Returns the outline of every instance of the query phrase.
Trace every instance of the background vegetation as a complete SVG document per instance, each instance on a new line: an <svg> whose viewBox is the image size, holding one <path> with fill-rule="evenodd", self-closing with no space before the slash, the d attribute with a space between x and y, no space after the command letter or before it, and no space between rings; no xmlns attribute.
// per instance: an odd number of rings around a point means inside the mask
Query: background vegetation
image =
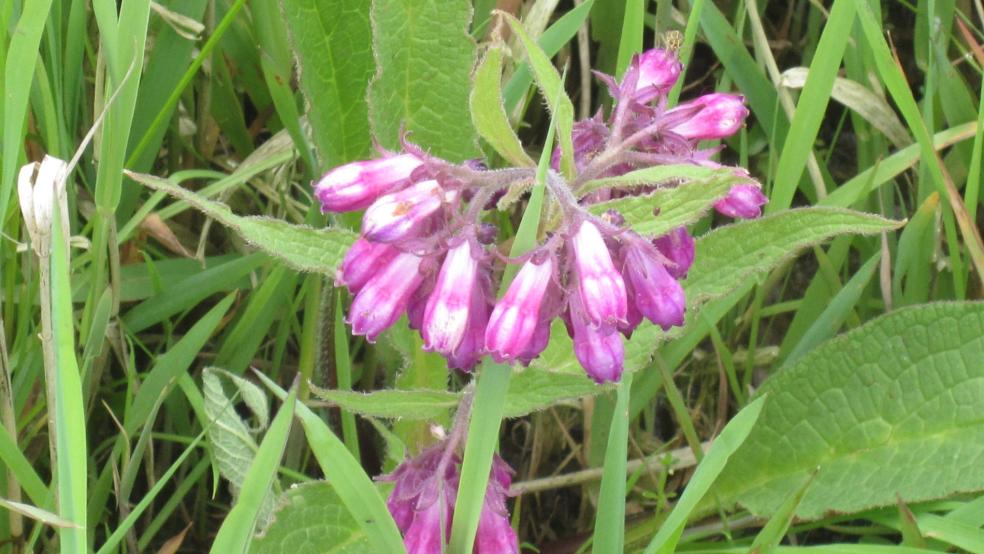
<svg viewBox="0 0 984 554"><path fill-rule="evenodd" d="M2 160L0 167L0 482L0 547L3 551L194 552L389 552L401 542L369 480L435 440L434 425L447 426L468 376L452 374L401 325L374 346L348 336L341 319L348 297L330 279L359 219L326 220L312 200L310 182L332 166L373 155L373 142L396 149L401 128L435 154L456 161L483 156L504 163L471 123L498 87L498 72L473 91L472 72L494 35L506 40L501 101L529 156L538 158L551 122L516 34L492 22L492 0L168 0L8 0L0 9ZM693 222L698 260L686 285L691 307L686 327L668 335L644 328L628 345L628 383L616 390L587 381L560 339L529 369L511 377L499 436L502 455L517 469L512 515L522 541L544 552L599 551L781 551L811 544L818 552L984 551L984 473L984 308L980 300L984 253L978 225L984 128L980 0L727 2L500 0L558 67L579 118L609 101L588 68L617 74L632 53L671 38L688 64L679 99L719 89L744 94L753 116L720 156L749 168L771 197L766 218L710 231L713 215ZM38 242L15 187L19 167L46 154L68 161L97 121L101 122L67 182L67 220L56 214L50 243ZM468 441L495 444L497 416ZM501 219L506 229L519 224L525 201Z"/></svg>

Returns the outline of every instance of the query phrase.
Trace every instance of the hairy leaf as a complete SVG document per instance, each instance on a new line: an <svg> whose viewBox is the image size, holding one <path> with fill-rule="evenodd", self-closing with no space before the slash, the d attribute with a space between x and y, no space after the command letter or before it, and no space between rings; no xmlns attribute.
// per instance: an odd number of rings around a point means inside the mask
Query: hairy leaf
<svg viewBox="0 0 984 554"><path fill-rule="evenodd" d="M495 44L490 47L475 73L474 83L470 97L470 105L472 121L479 134L504 158L514 165L521 166L534 166L534 162L526 153L507 116L503 104L501 85L501 77L503 61L503 48L501 44Z"/></svg>
<svg viewBox="0 0 984 554"><path fill-rule="evenodd" d="M398 149L401 129L413 132L412 140L428 149L434 154L456 162L477 156L476 136L470 120L468 102L470 75L475 56L475 45L468 33L471 16L471 3L466 0L447 0L440 2L424 0L379 0L372 3L372 29L377 71L369 88L370 116L375 137L384 147Z"/></svg>
<svg viewBox="0 0 984 554"><path fill-rule="evenodd" d="M312 392L318 397L345 410L369 416L399 419L430 419L446 416L449 410L458 405L459 395L451 392L432 390L382 390L369 393L323 389L312 386Z"/></svg>
<svg viewBox="0 0 984 554"><path fill-rule="evenodd" d="M281 496L270 524L251 544L250 554L369 554L374 552L364 531L345 507L330 484L326 482L313 482L294 487Z"/></svg>
<svg viewBox="0 0 984 554"><path fill-rule="evenodd" d="M281 220L254 216L245 217L236 215L224 204L204 198L164 179L149 175L126 172L129 177L156 190L160 190L188 203L231 229L247 242L264 252L280 260L289 266L300 271L321 273L332 276L345 253L356 237L353 232L338 228L318 229L301 225L293 225Z"/></svg>
<svg viewBox="0 0 984 554"><path fill-rule="evenodd" d="M367 83L373 72L372 44L369 17L369 3L356 0L282 0L283 14L287 20L299 69L300 87L309 103L308 116L313 132L315 142L327 167L369 155L371 146L366 97Z"/></svg>
<svg viewBox="0 0 984 554"><path fill-rule="evenodd" d="M796 511L798 518L815 519L831 513L850 513L874 507L895 504L897 496L911 503L984 488L984 477L978 469L984 461L984 363L984 303L936 303L899 310L825 343L773 377L760 389L769 396L758 425L726 468L714 490L720 502L741 504L757 515L771 514L818 467L817 475Z"/></svg>

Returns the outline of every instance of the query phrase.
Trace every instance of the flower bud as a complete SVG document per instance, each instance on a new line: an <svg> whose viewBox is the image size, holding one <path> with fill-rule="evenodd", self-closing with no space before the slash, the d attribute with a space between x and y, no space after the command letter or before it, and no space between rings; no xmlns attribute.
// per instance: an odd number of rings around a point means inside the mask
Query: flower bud
<svg viewBox="0 0 984 554"><path fill-rule="evenodd" d="M647 103L668 92L675 84L682 70L682 65L674 53L663 49L655 48L646 51L634 57L633 64L638 67L639 75L635 90L634 99L641 103Z"/></svg>
<svg viewBox="0 0 984 554"><path fill-rule="evenodd" d="M679 227L664 235L655 239L653 243L662 255L666 257L672 263L665 266L670 275L677 279L685 278L689 269L693 263L695 256L695 241L685 227Z"/></svg>
<svg viewBox="0 0 984 554"><path fill-rule="evenodd" d="M424 278L419 271L422 260L419 256L407 253L398 253L382 271L368 281L355 297L350 308L348 320L354 335L364 335L368 341L373 342L379 334L398 320L405 310L412 295Z"/></svg>
<svg viewBox="0 0 984 554"><path fill-rule="evenodd" d="M577 274L578 293L585 313L591 323L595 325L611 325L625 321L627 313L627 297L623 279L614 266L607 246L597 227L589 221L583 221L571 240Z"/></svg>
<svg viewBox="0 0 984 554"><path fill-rule="evenodd" d="M315 186L315 195L321 203L323 212L344 212L366 208L382 195L392 192L406 185L412 172L423 163L412 154L400 154L373 160L353 162L334 168L323 176Z"/></svg>
<svg viewBox="0 0 984 554"><path fill-rule="evenodd" d="M472 254L471 241L467 239L450 249L443 263L433 291L427 300L421 332L424 340L425 349L448 355L458 347L465 333L469 320L469 310L477 273L478 261Z"/></svg>
<svg viewBox="0 0 984 554"><path fill-rule="evenodd" d="M365 284L374 276L380 273L399 251L391 246L384 244L373 243L361 238L355 241L346 254L336 274L336 283L347 287L353 294L358 293Z"/></svg>
<svg viewBox="0 0 984 554"><path fill-rule="evenodd" d="M720 139L730 136L739 130L749 112L744 105L744 98L739 95L720 93L712 93L700 97L688 103L681 105L666 113L667 117L688 113L693 114L668 128L670 131L687 139L698 140Z"/></svg>
<svg viewBox="0 0 984 554"><path fill-rule="evenodd" d="M365 237L374 242L390 243L406 238L415 236L424 228L423 223L440 208L444 200L444 191L435 180L427 180L412 185L401 191L380 197L365 212L362 223L362 230Z"/></svg>
<svg viewBox="0 0 984 554"><path fill-rule="evenodd" d="M733 185L726 197L714 204L715 210L728 217L749 219L759 217L761 213L761 207L767 203L768 199L761 191L760 187L756 184Z"/></svg>
<svg viewBox="0 0 984 554"><path fill-rule="evenodd" d="M533 259L526 261L513 280L504 296L496 305L491 314L485 334L485 347L498 363L516 359L526 352L533 338L540 319L541 307L552 279L554 268L554 259L548 256L538 264Z"/></svg>
<svg viewBox="0 0 984 554"><path fill-rule="evenodd" d="M461 341L455 350L450 354L446 356L449 368L470 371L475 367L484 353L483 344L490 306L487 292L483 290L484 286L475 286L472 291L468 323Z"/></svg>
<svg viewBox="0 0 984 554"><path fill-rule="evenodd" d="M678 281L673 278L657 257L657 253L646 251L652 246L644 243L635 243L627 247L624 271L633 291L633 297L629 300L634 303L641 314L667 331L671 326L680 326L684 324L685 301L684 291Z"/></svg>

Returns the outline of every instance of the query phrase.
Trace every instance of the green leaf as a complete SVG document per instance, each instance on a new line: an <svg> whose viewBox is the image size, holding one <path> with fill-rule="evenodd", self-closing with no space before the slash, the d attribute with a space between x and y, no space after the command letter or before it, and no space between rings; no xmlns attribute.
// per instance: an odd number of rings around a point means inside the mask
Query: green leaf
<svg viewBox="0 0 984 554"><path fill-rule="evenodd" d="M541 410L559 403L612 390L613 385L599 385L586 376L582 370L577 373L557 373L530 368L524 371L514 373L510 382L508 394L505 403L504 416L512 418L521 417L532 412Z"/></svg>
<svg viewBox="0 0 984 554"><path fill-rule="evenodd" d="M546 54L527 33L520 22L510 15L503 15L524 46L538 87L552 114L552 125L556 127L558 138L562 153L560 166L563 174L570 180L574 177L574 154L572 138L574 111L573 104L564 91L562 78ZM547 149L552 145L547 144Z"/></svg>
<svg viewBox="0 0 984 554"><path fill-rule="evenodd" d="M625 532L626 480L627 447L630 418L628 409L633 373L626 373L617 387L616 402L607 438L602 479L599 492L598 511L596 516L592 548L593 552L624 552Z"/></svg>
<svg viewBox="0 0 984 554"><path fill-rule="evenodd" d="M293 487L281 496L270 524L251 544L250 554L354 554L374 552L364 531L345 507L330 484L326 482L314 482Z"/></svg>
<svg viewBox="0 0 984 554"><path fill-rule="evenodd" d="M300 86L309 104L307 115L312 128L314 141L327 167L370 155L370 142L368 107L366 100L367 84L373 73L372 45L368 3L358 0L281 0L281 7L292 37L292 43L299 68Z"/></svg>
<svg viewBox="0 0 984 554"><path fill-rule="evenodd" d="M458 162L478 156L475 132L470 122L468 101L470 76L475 57L475 44L468 32L471 16L471 3L466 0L447 0L440 2L421 0L379 0L372 3L372 29L377 71L369 87L370 116L375 137L383 146L392 149L398 149L401 129L413 132L412 140L430 150L433 154Z"/></svg>
<svg viewBox="0 0 984 554"><path fill-rule="evenodd" d="M244 485L235 503L220 527L210 552L220 554L246 552L252 540L255 528L259 525L264 525L268 514L268 504L271 500L270 489L274 483L287 442L296 404L297 389L296 384L291 390L266 433L261 444L246 473Z"/></svg>
<svg viewBox="0 0 984 554"><path fill-rule="evenodd" d="M626 224L639 234L646 235L660 236L678 227L687 225L701 218L716 201L724 197L730 189L740 179L732 174L728 173L706 180L700 180L669 188L661 188L647 195L625 197L601 203L591 206L590 212L600 215L611 209L617 210L626 220Z"/></svg>
<svg viewBox="0 0 984 554"><path fill-rule="evenodd" d="M507 117L503 104L501 85L501 77L503 61L503 47L499 42L491 46L475 72L473 88L470 97L471 119L480 136L511 164L518 166L531 166L535 165L532 159L528 156Z"/></svg>
<svg viewBox="0 0 984 554"><path fill-rule="evenodd" d="M659 530L645 550L645 554L668 553L674 552L677 543L688 519L698 505L701 499L705 497L730 459L740 451L740 447L747 442L761 416L765 398L760 398L744 408L731 420L714 440L711 447L699 465L680 498Z"/></svg>
<svg viewBox="0 0 984 554"><path fill-rule="evenodd" d="M207 419L216 423L207 428L207 437L220 473L228 482L233 495L236 499L248 485L248 471L255 458L258 448L254 438L257 433L265 429L269 419L266 396L256 385L242 378L216 368L206 368L203 373L204 408ZM258 427L250 427L238 415L233 405L240 399L247 405L258 421ZM265 525L273 508L275 496L268 490L266 496L259 508L259 521ZM233 384L238 395L226 393L224 384L226 380Z"/></svg>
<svg viewBox="0 0 984 554"><path fill-rule="evenodd" d="M163 191L193 206L228 227L244 240L264 252L280 260L298 271L315 272L333 276L339 263L356 237L353 232L338 228L318 229L301 225L293 225L281 220L254 216L246 217L234 215L225 204L203 198L191 191L155 176L126 172L129 177L153 189Z"/></svg>
<svg viewBox="0 0 984 554"><path fill-rule="evenodd" d="M714 230L697 240L695 262L683 284L688 302L687 320L683 328L675 328L668 333L647 322L642 323L625 344L625 370L634 371L648 366L658 345L669 338L683 335L695 325L703 325L698 315L703 304L711 300L723 297L765 274L801 249L842 234L854 233L869 234L896 228L901 223L870 214L831 208L805 208L787 211L757 219L743 221ZM565 373L580 372L580 367L573 355L572 344L562 323L554 322L548 348L530 366Z"/></svg>
<svg viewBox="0 0 984 554"><path fill-rule="evenodd" d="M816 478L795 512L800 519L816 519L831 513L848 513L896 503L896 494L910 503L939 498L958 492L984 489L984 477L977 469L984 461L984 405L980 401L984 388L984 306L980 303L937 303L899 310L825 343L773 377L761 389L770 395L758 425L724 472L714 492L723 503L739 503L757 515L772 514L808 473L819 467Z"/></svg>
<svg viewBox="0 0 984 554"><path fill-rule="evenodd" d="M452 392L432 390L382 390L369 393L364 393L342 390L323 389L312 385L311 390L318 397L345 410L368 416L401 419L431 419L446 416L449 409L456 407L461 396Z"/></svg>

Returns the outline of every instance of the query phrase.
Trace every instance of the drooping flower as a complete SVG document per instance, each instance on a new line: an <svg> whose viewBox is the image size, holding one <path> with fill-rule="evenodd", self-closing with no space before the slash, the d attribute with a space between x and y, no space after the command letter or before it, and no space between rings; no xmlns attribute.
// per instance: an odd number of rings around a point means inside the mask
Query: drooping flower
<svg viewBox="0 0 984 554"><path fill-rule="evenodd" d="M622 277L615 268L608 248L598 228L589 221L583 221L571 239L571 243L577 274L578 293L586 316L593 325L615 325L626 320L626 292Z"/></svg>
<svg viewBox="0 0 984 554"><path fill-rule="evenodd" d="M353 294L358 293L365 284L374 276L380 273L399 252L398 250L389 245L375 243L359 238L350 248L336 273L336 283L347 287Z"/></svg>
<svg viewBox="0 0 984 554"><path fill-rule="evenodd" d="M759 217L762 213L761 209L768 201L757 184L740 184L732 187L725 198L720 200L714 204L716 211L728 217L749 219Z"/></svg>
<svg viewBox="0 0 984 554"><path fill-rule="evenodd" d="M411 154L390 155L379 159L353 162L335 168L324 175L315 186L315 196L319 199L323 212L343 212L364 209L381 196L395 191L407 185L414 170L421 166L421 160Z"/></svg>
<svg viewBox="0 0 984 554"><path fill-rule="evenodd" d="M497 362L501 362L518 359L526 353L534 339L537 327L541 319L541 310L553 277L554 261L552 257L548 256L538 263L533 259L526 261L510 285L506 293L492 311L485 334L485 347Z"/></svg>
<svg viewBox="0 0 984 554"><path fill-rule="evenodd" d="M508 510L506 504L506 499L511 481L512 469L496 454L493 459L492 474L488 484L482 510L480 516L473 550L474 554L519 554L518 538L510 523Z"/></svg>
<svg viewBox="0 0 984 554"><path fill-rule="evenodd" d="M445 200L445 192L436 180L427 180L416 183L401 191L383 196L370 205L363 216L362 229L364 237L374 242L390 243L418 235L425 230L425 223L429 217L440 209Z"/></svg>
<svg viewBox="0 0 984 554"><path fill-rule="evenodd" d="M695 241L685 227L679 227L666 234L655 239L653 243L662 255L671 263L666 265L667 270L675 279L684 279L695 258Z"/></svg>
<svg viewBox="0 0 984 554"><path fill-rule="evenodd" d="M613 327L594 325L584 312L584 307L577 295L571 295L569 312L570 328L575 356L588 375L598 383L610 382L619 380L624 368L624 345L620 336Z"/></svg>
<svg viewBox="0 0 984 554"><path fill-rule="evenodd" d="M447 355L448 368L466 371L471 371L486 352L483 346L490 308L490 300L489 285L487 281L487 276L480 275L471 292L468 322L462 340L454 351Z"/></svg>
<svg viewBox="0 0 984 554"><path fill-rule="evenodd" d="M681 105L666 113L667 117L679 116L683 117L682 121L670 126L668 130L684 138L694 140L708 140L725 138L732 135L740 129L749 112L744 103L744 98L738 95L723 93L713 93L701 96L690 102Z"/></svg>
<svg viewBox="0 0 984 554"><path fill-rule="evenodd" d="M352 326L353 335L365 335L367 340L372 341L383 331L393 325L404 312L411 297L424 278L419 271L422 259L418 256L408 253L400 253L379 273L368 281L355 297L349 311L348 323Z"/></svg>
<svg viewBox="0 0 984 554"><path fill-rule="evenodd" d="M642 315L666 331L672 326L680 326L684 323L685 296L681 285L668 271L659 258L662 258L652 245L637 237L626 246L624 271L626 279L631 285L633 295L630 300Z"/></svg>
<svg viewBox="0 0 984 554"><path fill-rule="evenodd" d="M469 314L472 301L472 292L475 286L479 261L473 254L473 243L467 238L449 250L442 266L435 285L426 305L421 331L426 349L448 355L456 350L465 334L469 321Z"/></svg>

